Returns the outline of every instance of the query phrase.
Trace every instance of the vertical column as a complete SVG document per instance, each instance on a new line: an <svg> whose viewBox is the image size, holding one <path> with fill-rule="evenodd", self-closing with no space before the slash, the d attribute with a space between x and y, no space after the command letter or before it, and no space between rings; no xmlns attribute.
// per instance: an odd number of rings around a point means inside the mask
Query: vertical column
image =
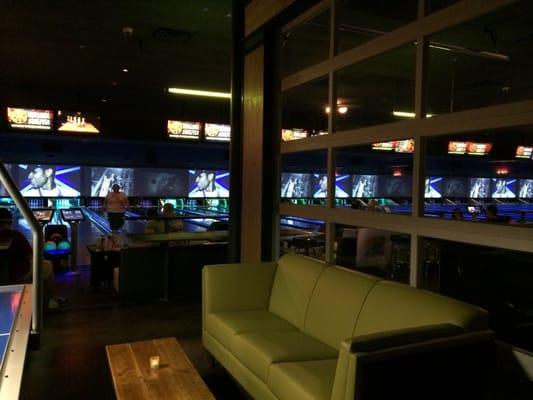
<svg viewBox="0 0 533 400"><path fill-rule="evenodd" d="M418 134L415 140L415 150L413 160L412 206L412 215L413 219L422 218L424 214L425 161L426 147L426 138ZM415 109L416 119L421 119L426 117L427 68L428 44L427 39L420 34L417 38L416 65L415 90ZM423 238L419 236L414 230L411 237L410 276L410 284L418 288L422 282L424 264ZM418 15L419 19L424 18L425 14L425 0L419 0Z"/></svg>
<svg viewBox="0 0 533 400"><path fill-rule="evenodd" d="M262 224L263 170L263 100L264 78L264 47L260 46L245 56L244 65L244 87L243 110L242 167L242 183L241 232L241 262L261 262L262 244Z"/></svg>

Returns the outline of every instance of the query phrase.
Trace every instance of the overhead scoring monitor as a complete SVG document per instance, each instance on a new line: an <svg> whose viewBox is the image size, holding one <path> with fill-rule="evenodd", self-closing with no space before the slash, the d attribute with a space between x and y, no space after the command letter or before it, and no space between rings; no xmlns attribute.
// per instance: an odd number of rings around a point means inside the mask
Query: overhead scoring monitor
<svg viewBox="0 0 533 400"><path fill-rule="evenodd" d="M80 222L85 220L85 216L80 208L72 208L70 209L62 209L60 210L63 220L67 222Z"/></svg>
<svg viewBox="0 0 533 400"><path fill-rule="evenodd" d="M45 224L50 222L52 218L54 211L53 209L33 209L32 212L39 223L41 223Z"/></svg>

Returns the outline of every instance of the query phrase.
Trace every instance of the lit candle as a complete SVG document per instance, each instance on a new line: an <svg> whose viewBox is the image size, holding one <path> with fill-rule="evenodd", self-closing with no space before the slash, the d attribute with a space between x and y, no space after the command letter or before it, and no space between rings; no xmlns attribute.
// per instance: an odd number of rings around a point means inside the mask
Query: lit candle
<svg viewBox="0 0 533 400"><path fill-rule="evenodd" d="M160 357L158 356L151 356L150 359L150 368L153 370L159 369Z"/></svg>

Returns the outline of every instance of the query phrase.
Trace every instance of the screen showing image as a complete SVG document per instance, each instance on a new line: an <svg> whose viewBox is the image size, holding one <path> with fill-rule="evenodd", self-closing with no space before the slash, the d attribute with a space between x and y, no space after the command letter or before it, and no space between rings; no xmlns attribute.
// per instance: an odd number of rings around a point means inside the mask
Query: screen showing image
<svg viewBox="0 0 533 400"><path fill-rule="evenodd" d="M9 196L6 189L0 181L0 197L5 197ZM9 164L4 164L6 168L8 173L11 175L12 175L11 169L11 165Z"/></svg>
<svg viewBox="0 0 533 400"><path fill-rule="evenodd" d="M395 142L393 141L389 141L391 142L385 142L373 143L372 146L372 150L383 151L394 151L395 149Z"/></svg>
<svg viewBox="0 0 533 400"><path fill-rule="evenodd" d="M519 190L519 198L529 199L533 199L533 179L520 179L519 184L520 189Z"/></svg>
<svg viewBox="0 0 533 400"><path fill-rule="evenodd" d="M229 197L229 193L228 182L229 172L225 171L201 170L189 170L189 190L188 197L196 198L217 197Z"/></svg>
<svg viewBox="0 0 533 400"><path fill-rule="evenodd" d="M466 150L466 146L467 144L466 142L450 141L448 145L448 153L451 154L465 154Z"/></svg>
<svg viewBox="0 0 533 400"><path fill-rule="evenodd" d="M391 198L402 197L411 197L412 185L412 181L411 176L376 176L378 179L378 188L375 197L387 197Z"/></svg>
<svg viewBox="0 0 533 400"><path fill-rule="evenodd" d="M470 183L469 198L490 198L490 178L470 178Z"/></svg>
<svg viewBox="0 0 533 400"><path fill-rule="evenodd" d="M47 130L52 130L53 114L52 110L29 109L19 108L14 108L8 107L7 110L8 123L11 128L22 129Z"/></svg>
<svg viewBox="0 0 533 400"><path fill-rule="evenodd" d="M52 209L33 209L32 212L39 223L40 222L45 223L49 222L52 218L54 210Z"/></svg>
<svg viewBox="0 0 533 400"><path fill-rule="evenodd" d="M442 196L442 184L443 178L441 177L427 177L425 180L425 192L424 197L427 198L441 198Z"/></svg>
<svg viewBox="0 0 533 400"><path fill-rule="evenodd" d="M352 188L352 177L351 175L343 174L345 175L340 175L336 176L336 180L335 195L336 198L348 198L351 196Z"/></svg>
<svg viewBox="0 0 533 400"><path fill-rule="evenodd" d="M205 139L208 141L230 141L231 135L231 129L230 125L225 125L206 123L205 126Z"/></svg>
<svg viewBox="0 0 533 400"><path fill-rule="evenodd" d="M414 144L415 144L413 139L409 139L405 140L400 140L395 142L395 151L399 153L413 153L414 151Z"/></svg>
<svg viewBox="0 0 533 400"><path fill-rule="evenodd" d="M58 131L63 132L85 133L96 134L100 133L100 117L94 114L78 112L65 111L59 110L57 114L57 123Z"/></svg>
<svg viewBox="0 0 533 400"><path fill-rule="evenodd" d="M376 197L377 191L378 177L375 175L354 175L353 177L351 195L354 198L367 198Z"/></svg>
<svg viewBox="0 0 533 400"><path fill-rule="evenodd" d="M468 155L472 155L481 156L489 154L492 148L492 143L485 143L467 142L466 145L466 152Z"/></svg>
<svg viewBox="0 0 533 400"><path fill-rule="evenodd" d="M527 159L532 159L533 157L533 146L517 146L516 152L515 155L516 158Z"/></svg>
<svg viewBox="0 0 533 400"><path fill-rule="evenodd" d="M115 184L119 185L121 191L125 193L126 196L130 196L133 192L134 186L134 170L131 168L121 168L99 167L93 167L91 170L91 197L106 197L112 190L112 186Z"/></svg>
<svg viewBox="0 0 533 400"><path fill-rule="evenodd" d="M187 170L169 169L147 169L135 169L135 181L134 196L140 196L157 197L168 196L183 197L187 196L188 190Z"/></svg>
<svg viewBox="0 0 533 400"><path fill-rule="evenodd" d="M288 141L302 139L308 137L308 131L303 129L299 129L295 128L296 129L282 129L282 141Z"/></svg>
<svg viewBox="0 0 533 400"><path fill-rule="evenodd" d="M198 140L200 137L201 122L189 122L183 121L167 120L167 133L170 138L184 139L193 140Z"/></svg>
<svg viewBox="0 0 533 400"><path fill-rule="evenodd" d="M71 166L36 164L29 165L25 164L19 164L18 169L19 185L21 194L26 197L76 197L80 196L80 175L81 167L77 166Z"/></svg>
<svg viewBox="0 0 533 400"><path fill-rule="evenodd" d="M469 196L469 182L468 178L454 177L445 177L441 185L442 189L442 193L444 197L463 197L465 198Z"/></svg>
<svg viewBox="0 0 533 400"><path fill-rule="evenodd" d="M282 173L281 192L281 198L302 198L311 197L311 187L312 175L304 173Z"/></svg>
<svg viewBox="0 0 533 400"><path fill-rule="evenodd" d="M312 197L315 198L326 198L327 196L327 175L325 174L313 174L312 193Z"/></svg>
<svg viewBox="0 0 533 400"><path fill-rule="evenodd" d="M491 198L516 198L516 189L517 179L493 178L492 181L492 193Z"/></svg>
<svg viewBox="0 0 533 400"><path fill-rule="evenodd" d="M77 208L73 209L64 209L60 210L63 220L67 222L83 221L86 219L85 218L81 209Z"/></svg>

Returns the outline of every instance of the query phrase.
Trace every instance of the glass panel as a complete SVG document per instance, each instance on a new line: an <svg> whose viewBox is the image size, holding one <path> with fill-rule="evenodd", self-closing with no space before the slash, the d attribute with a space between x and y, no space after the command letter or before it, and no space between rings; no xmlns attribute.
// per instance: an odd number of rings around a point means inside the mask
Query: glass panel
<svg viewBox="0 0 533 400"><path fill-rule="evenodd" d="M391 31L416 19L417 15L418 0L391 1L387 0L341 0L339 5L338 18L338 46L339 53L359 45Z"/></svg>
<svg viewBox="0 0 533 400"><path fill-rule="evenodd" d="M533 2L529 1L508 7L430 37L428 88L428 112L432 114L440 114L533 98L533 80L531 80L531 70L533 63L533 37L531 32L533 9Z"/></svg>
<svg viewBox="0 0 533 400"><path fill-rule="evenodd" d="M336 225L335 234L335 264L386 279L405 283L409 283L410 257L410 235L362 227L357 227L342 225Z"/></svg>
<svg viewBox="0 0 533 400"><path fill-rule="evenodd" d="M282 140L286 141L299 139L314 135L327 134L328 124L328 116L327 112L328 98L328 78L326 77L305 84L286 91L282 93L283 106L282 117Z"/></svg>
<svg viewBox="0 0 533 400"><path fill-rule="evenodd" d="M280 255L291 252L305 255L323 260L325 259L325 223L322 221L290 216L281 216L280 221Z"/></svg>
<svg viewBox="0 0 533 400"><path fill-rule="evenodd" d="M330 14L328 10L284 34L282 45L282 76L285 77L328 58L329 54L330 28Z"/></svg>
<svg viewBox="0 0 533 400"><path fill-rule="evenodd" d="M338 131L397 121L414 116L415 80L415 59L416 47L413 43L364 61L339 71L337 75L337 107L336 130Z"/></svg>
<svg viewBox="0 0 533 400"><path fill-rule="evenodd" d="M426 162L425 193L425 216L430 217L508 224L515 226L530 226L533 222L533 162L531 158L533 147L533 127L499 129L491 132L457 135L451 135L428 139Z"/></svg>
<svg viewBox="0 0 533 400"><path fill-rule="evenodd" d="M428 15L435 12L448 7L461 1L462 0L427 0L426 3L426 14Z"/></svg>
<svg viewBox="0 0 533 400"><path fill-rule="evenodd" d="M412 139L377 143L340 149L336 151L336 206L372 211L407 214L411 214L412 186L412 170L414 143Z"/></svg>
<svg viewBox="0 0 533 400"><path fill-rule="evenodd" d="M285 202L302 205L325 205L327 198L327 151L312 151L287 154L282 156L281 193L281 202Z"/></svg>
<svg viewBox="0 0 533 400"><path fill-rule="evenodd" d="M527 253L455 242L426 238L424 266L425 288L481 307L490 313L489 325L496 333L496 338L533 352L533 285L533 258L531 253Z"/></svg>

